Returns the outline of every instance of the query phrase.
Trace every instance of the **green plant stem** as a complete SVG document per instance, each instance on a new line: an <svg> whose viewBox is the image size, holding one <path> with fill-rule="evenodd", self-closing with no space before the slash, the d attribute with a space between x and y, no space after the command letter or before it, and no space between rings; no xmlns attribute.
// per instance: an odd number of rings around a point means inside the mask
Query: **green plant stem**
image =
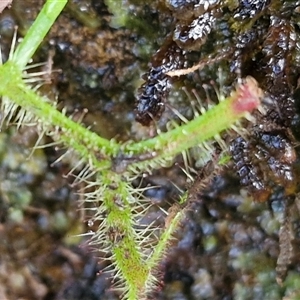
<svg viewBox="0 0 300 300"><path fill-rule="evenodd" d="M39 96L38 94L23 82L19 68L12 62L8 62L0 67L0 80L2 84L0 86L0 94L8 98L23 109L27 111L32 115L32 119L37 119L39 123L43 125L43 129L47 131L52 130L54 133L56 129L60 140L64 144L77 152L81 158L85 158L85 162L89 162L97 169L109 168L111 165L111 157L117 154L120 146L117 142L108 140L99 136L95 133L82 126L60 112L44 97Z"/></svg>
<svg viewBox="0 0 300 300"><path fill-rule="evenodd" d="M28 63L37 49L44 39L46 35L61 12L67 3L67 0L47 0L38 16L22 41L18 46L14 52L12 60L18 65L20 69L23 69Z"/></svg>
<svg viewBox="0 0 300 300"><path fill-rule="evenodd" d="M111 250L112 254L112 258L116 265L118 270L120 270L126 287L125 290L127 294L126 298L131 300L140 299L139 296L143 290L148 273L148 267L142 256L142 252L138 243L141 238L134 229L137 225L134 220L136 217L135 207L138 203L136 198L134 198L132 188L120 175L110 171L103 171L99 176L97 181L102 183L99 196L103 201L99 209L105 211L107 215L103 224L98 232L101 236L105 235L106 245L104 247L108 246ZM95 239L95 243L99 243L99 239Z"/></svg>
<svg viewBox="0 0 300 300"><path fill-rule="evenodd" d="M146 294L155 286L154 270L157 266L161 257L165 251L168 240L175 229L174 220L170 220L170 226L159 245L159 249L156 250L157 237L151 237L151 230L152 226L141 229L142 226L138 220L144 217L142 213L145 207L140 201L136 191L124 177L109 170L105 170L98 173L96 181L99 183L99 188L87 195L86 201L90 203L98 203L95 214L93 220L100 224L91 239L91 244L101 251L106 251L102 249L110 249L106 257L111 259L119 275L116 279L117 284L116 288L123 288L123 299L129 300L144 299ZM149 262L153 252L156 256ZM147 207L152 206L148 202ZM147 255L144 254L148 251Z"/></svg>
<svg viewBox="0 0 300 300"><path fill-rule="evenodd" d="M237 92L232 95L202 115L197 117L193 120L168 132L161 134L154 138L134 143L128 143L122 145L113 140L109 140L101 137L75 122L60 112L44 98L40 96L24 83L21 77L21 73L18 66L13 62L8 61L7 63L0 67L0 95L5 96L37 118L40 123L47 124L53 128L59 128L59 138L61 142L75 150L85 161L90 161L96 169L110 168L114 167L117 172L122 173L128 170L132 172L136 170L143 172L149 170L149 168L158 168L163 164L163 160L172 159L177 155L190 148L198 145L216 136L224 130L228 129L240 119L248 114L247 109L236 110L237 102L240 98ZM253 98L258 102L256 93L245 85L250 90L249 93L253 93ZM116 164L122 165L122 167L116 166Z"/></svg>
<svg viewBox="0 0 300 300"><path fill-rule="evenodd" d="M252 77L247 77L243 84L238 85L237 90L233 92L230 96L201 115L181 126L178 126L174 129L159 135L154 138L138 142L139 143L126 144L123 148L124 155L130 158L132 162L127 164L131 170L138 169L136 170L146 169L146 165L144 161L146 160L151 167L155 166L157 160L159 164L163 159L172 159L177 155L195 146L199 146L206 141L213 138L219 137L219 134L225 130L229 129L242 118L249 116L249 113L260 106L260 100L262 96L262 92L258 87L256 82Z"/></svg>
<svg viewBox="0 0 300 300"><path fill-rule="evenodd" d="M148 290L154 287L154 280L152 273L165 253L173 234L184 215L184 211L177 211L168 222L164 231L159 239L155 237L156 245L152 244L151 252L147 249L143 253L143 247L147 245L151 234L150 226L141 233L138 222L141 216L151 204L145 208L140 193L131 184L136 170L143 172L150 169L162 167L164 159L173 159L177 154L216 136L224 130L228 129L241 118L245 116L259 105L259 95L256 84L251 80L238 91L204 114L185 124L151 139L134 143L121 144L113 140L108 140L97 135L65 115L64 111L59 112L54 105L46 98L41 96L22 80L22 71L44 38L46 34L67 2L61 1L48 0L32 26L10 60L0 67L0 96L2 96L2 110L7 114L2 117L9 121L15 117L20 124L30 122L40 128L41 133L46 132L60 143L65 145L70 151L74 151L78 154L80 161L85 162L92 174L96 173L96 182L88 182L87 177L82 179L90 189L96 188L91 195L85 194L85 201L94 202L93 211L96 211L93 220L101 223L92 239L92 243L105 246L102 250L111 254L112 265L116 268L117 273L124 285L124 297L130 300L143 299Z"/></svg>

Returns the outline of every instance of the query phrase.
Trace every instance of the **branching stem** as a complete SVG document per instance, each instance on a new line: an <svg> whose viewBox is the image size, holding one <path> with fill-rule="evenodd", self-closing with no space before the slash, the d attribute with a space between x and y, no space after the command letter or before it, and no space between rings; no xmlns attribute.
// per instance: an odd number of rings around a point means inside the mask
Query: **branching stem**
<svg viewBox="0 0 300 300"><path fill-rule="evenodd" d="M64 110L57 111L55 104L46 98L41 96L22 79L22 73L25 67L66 4L68 0L48 0L32 26L10 60L0 67L0 95L2 99L1 107L3 116L8 122L14 120L22 125L28 122L37 126L41 133L46 133L70 150L77 153L79 160L87 165L82 174L87 177L81 179L90 187L96 188L93 192L85 194L87 204L93 202L94 220L101 223L91 242L97 245L101 244L111 256L112 264L116 267L116 272L122 282L126 299L144 299L146 294L155 285L153 271L163 256L175 230L183 217L184 211L179 210L174 212L173 218L169 218L165 229L160 238L154 237L153 249L145 254L143 247L149 243L151 229L147 228L141 233L138 222L141 215L149 206L142 203L141 193L136 191L130 182L137 172L150 171L154 168L160 168L165 160L171 160L178 154L212 138L229 128L240 119L246 116L259 106L262 93L254 79L248 77L231 96L202 115L185 124L151 139L134 143L130 142L123 144L103 138L73 120L65 114ZM88 182L86 170L97 177L95 182Z"/></svg>

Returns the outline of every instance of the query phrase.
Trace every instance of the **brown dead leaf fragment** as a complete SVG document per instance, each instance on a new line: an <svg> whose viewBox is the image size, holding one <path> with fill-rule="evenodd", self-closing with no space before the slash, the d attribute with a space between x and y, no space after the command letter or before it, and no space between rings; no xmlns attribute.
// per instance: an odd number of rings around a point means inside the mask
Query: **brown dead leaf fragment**
<svg viewBox="0 0 300 300"><path fill-rule="evenodd" d="M2 12L7 6L11 5L12 1L13 0L0 0L0 13L2 13Z"/></svg>

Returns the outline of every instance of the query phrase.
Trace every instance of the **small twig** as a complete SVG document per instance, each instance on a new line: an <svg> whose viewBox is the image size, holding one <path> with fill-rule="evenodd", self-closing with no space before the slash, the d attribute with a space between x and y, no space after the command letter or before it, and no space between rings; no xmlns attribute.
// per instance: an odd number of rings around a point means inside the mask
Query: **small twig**
<svg viewBox="0 0 300 300"><path fill-rule="evenodd" d="M199 69L201 69L205 67L206 65L210 65L220 61L227 57L230 53L229 51L224 51L213 58L209 57L205 59L203 59L198 63L195 65L191 67L186 69L182 69L174 70L166 72L166 76L167 75L171 77L186 75L191 73Z"/></svg>

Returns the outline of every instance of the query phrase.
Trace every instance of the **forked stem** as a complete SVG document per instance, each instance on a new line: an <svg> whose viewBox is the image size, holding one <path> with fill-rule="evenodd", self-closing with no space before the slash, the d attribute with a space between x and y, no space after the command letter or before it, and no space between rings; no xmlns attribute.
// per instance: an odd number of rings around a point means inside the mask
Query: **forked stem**
<svg viewBox="0 0 300 300"><path fill-rule="evenodd" d="M93 243L97 244L98 239L107 239L107 252L111 253L112 263L115 267L118 275L124 283L125 296L132 300L144 298L142 293L146 293L154 284L153 270L162 258L175 230L183 215L183 211L177 211L169 222L153 250L151 255L146 256L143 250L143 236L146 240L149 236L148 228L140 235L136 228L138 216L145 209L138 194L131 185L131 181L135 176L137 172L142 172L161 167L164 160L174 158L177 154L216 136L259 107L262 93L254 79L248 77L231 96L202 115L185 124L151 139L134 143L121 144L115 141L103 138L69 118L63 111L59 112L54 105L46 98L41 96L23 81L22 72L36 50L66 4L68 0L48 0L32 26L10 60L0 67L0 96L2 96L2 110L4 117L9 121L15 117L20 124L28 122L36 124L42 132L46 132L69 149L77 153L79 160L89 166L88 170L96 174L97 182L89 182L83 177L84 182L93 187L99 187L95 194L86 195L86 201L95 203L95 214L94 219L102 224L94 236Z"/></svg>

